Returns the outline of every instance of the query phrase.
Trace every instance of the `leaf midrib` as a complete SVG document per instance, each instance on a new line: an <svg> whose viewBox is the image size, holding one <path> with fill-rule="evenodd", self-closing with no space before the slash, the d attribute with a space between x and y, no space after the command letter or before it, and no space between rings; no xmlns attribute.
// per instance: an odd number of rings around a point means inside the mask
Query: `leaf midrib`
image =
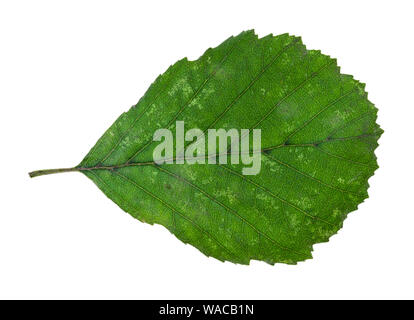
<svg viewBox="0 0 414 320"><path fill-rule="evenodd" d="M264 153L266 156L266 152L280 148L289 147L317 147L324 143L328 143L337 141L341 141L353 139L359 139L363 138L368 137L378 136L378 133L374 133L370 134L363 134L355 136L332 138L328 137L322 140L314 142L295 144L282 143L278 145L274 146L267 147L256 151L254 150L250 150L249 153ZM69 168L73 171L102 170L113 170L122 168L135 166L156 165L155 161L144 161L140 162L126 162L122 164L103 166L105 165L99 165L88 167L82 166L78 166L73 168ZM189 159L194 160L200 159L202 158L207 159L220 156L221 155L231 155L236 153L230 152L226 152L222 153L217 153L196 157L192 157ZM179 157L175 157L171 158L165 159L165 161L174 161L184 159ZM355 162L362 165L369 165L365 163Z"/></svg>

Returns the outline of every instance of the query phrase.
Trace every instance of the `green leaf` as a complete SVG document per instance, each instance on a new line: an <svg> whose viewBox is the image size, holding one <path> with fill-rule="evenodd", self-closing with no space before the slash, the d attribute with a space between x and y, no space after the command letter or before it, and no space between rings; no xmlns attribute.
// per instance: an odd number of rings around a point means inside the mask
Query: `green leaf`
<svg viewBox="0 0 414 320"><path fill-rule="evenodd" d="M180 60L158 77L138 103L120 116L99 140L79 165L73 168L35 171L31 176L67 171L80 171L88 177L112 200L124 210L142 222L161 224L183 242L193 245L206 255L225 261L246 264L252 259L265 261L271 264L278 262L292 264L310 258L313 244L326 241L341 228L344 220L367 197L368 179L378 167L374 153L378 139L383 132L376 123L377 110L368 99L363 85L348 75L341 74L335 60L314 50L307 50L300 39L286 34L258 39L252 30L230 38L214 49L208 49L197 61ZM242 175L243 164L166 164L158 165L153 162L153 150L160 142L153 140L154 132L163 127L175 132L176 121L184 121L186 129L198 128L205 132L209 129L261 129L261 172L256 175Z"/></svg>

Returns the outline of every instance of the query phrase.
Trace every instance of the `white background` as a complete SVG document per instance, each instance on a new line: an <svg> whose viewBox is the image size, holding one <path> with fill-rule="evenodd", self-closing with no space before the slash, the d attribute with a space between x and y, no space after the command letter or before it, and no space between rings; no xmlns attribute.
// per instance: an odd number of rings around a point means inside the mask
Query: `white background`
<svg viewBox="0 0 414 320"><path fill-rule="evenodd" d="M0 189L0 298L61 298L192 299L360 298L414 298L414 284L413 135L414 130L413 81L413 1L282 1L194 1L0 1L0 104L1 110ZM252 262L250 266L242 266L205 257L195 248L183 244L162 227L144 224L132 218L113 203L86 177L78 173L69 173L29 179L27 173L34 169L75 166L117 117L138 101L155 78L171 64L185 56L195 59L211 46L216 46L230 36L253 27L259 35L289 33L301 36L309 49L316 49L337 58L342 70L367 84L370 99L379 109L378 122L385 131L377 151L380 168L370 180L369 198L345 222L343 229L328 242L314 246L314 259L291 266Z"/></svg>

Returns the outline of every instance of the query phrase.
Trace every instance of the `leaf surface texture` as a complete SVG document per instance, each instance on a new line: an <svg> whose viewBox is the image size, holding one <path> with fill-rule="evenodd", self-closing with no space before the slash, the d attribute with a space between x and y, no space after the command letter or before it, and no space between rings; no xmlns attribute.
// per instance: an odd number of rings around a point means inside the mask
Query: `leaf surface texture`
<svg viewBox="0 0 414 320"><path fill-rule="evenodd" d="M260 38L251 30L228 39L214 49L209 49L196 61L180 60L158 77L138 103L116 120L77 167L99 187L104 193L124 210L142 222L161 224L183 242L193 245L206 255L225 261L246 264L253 259L267 262L293 264L311 257L312 247L315 243L325 242L340 229L348 213L354 210L367 196L368 180L377 167L374 151L382 131L376 123L377 110L368 99L363 85L348 75L341 74L335 60L314 50L307 50L300 38L285 34ZM175 132L176 121L185 121L186 130L197 127L206 133L209 128L261 129L262 150L260 174L249 177L242 174L243 164L171 164L155 165L152 157L154 148L160 143L152 140L156 129L165 128Z"/></svg>

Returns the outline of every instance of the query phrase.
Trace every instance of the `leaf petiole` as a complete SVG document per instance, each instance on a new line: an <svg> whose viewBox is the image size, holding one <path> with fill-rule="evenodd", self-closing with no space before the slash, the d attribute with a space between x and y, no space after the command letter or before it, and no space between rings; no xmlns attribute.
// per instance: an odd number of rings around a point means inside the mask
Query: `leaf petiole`
<svg viewBox="0 0 414 320"><path fill-rule="evenodd" d="M32 178L39 176L51 174L67 172L80 171L81 171L82 168L78 168L74 167L72 168L66 168L50 169L40 170L34 171L29 173L29 176Z"/></svg>

